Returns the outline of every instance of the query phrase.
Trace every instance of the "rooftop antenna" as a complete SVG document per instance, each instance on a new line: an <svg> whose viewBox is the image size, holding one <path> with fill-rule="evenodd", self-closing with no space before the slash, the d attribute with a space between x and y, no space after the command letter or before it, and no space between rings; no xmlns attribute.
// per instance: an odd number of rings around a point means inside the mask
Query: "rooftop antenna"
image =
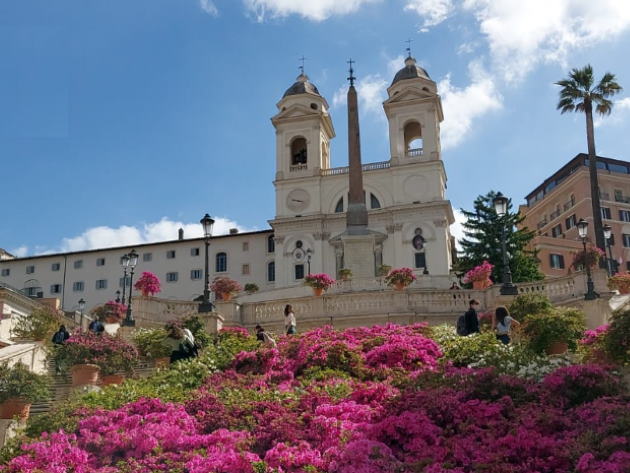
<svg viewBox="0 0 630 473"><path fill-rule="evenodd" d="M298 60L301 61L301 66L300 64L299 68L302 76L303 74L304 76L304 72L305 60L308 58L305 58L302 54L302 57Z"/></svg>
<svg viewBox="0 0 630 473"><path fill-rule="evenodd" d="M408 54L408 57L411 57L411 43L414 41L411 39L409 39L405 41L407 43L407 47L406 50Z"/></svg>
<svg viewBox="0 0 630 473"><path fill-rule="evenodd" d="M356 62L351 59L350 59L346 62L350 65L349 70L349 77L346 79L350 81L350 86L354 86L354 82L356 79L353 74L354 72L352 65Z"/></svg>

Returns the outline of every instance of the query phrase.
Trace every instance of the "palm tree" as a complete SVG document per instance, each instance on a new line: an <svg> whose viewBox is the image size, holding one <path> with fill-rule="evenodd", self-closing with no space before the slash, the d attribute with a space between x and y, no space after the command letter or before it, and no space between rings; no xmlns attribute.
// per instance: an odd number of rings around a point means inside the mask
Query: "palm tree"
<svg viewBox="0 0 630 473"><path fill-rule="evenodd" d="M563 88L560 91L560 100L557 105L562 114L575 111L585 113L586 117L586 124L592 208L596 246L605 251L605 245L600 204L593 122L593 104L597 113L601 115L610 115L614 103L607 98L621 91L622 87L617 82L614 74L607 72L595 86L592 65L587 65L581 69L574 68L569 74L569 78L555 83Z"/></svg>

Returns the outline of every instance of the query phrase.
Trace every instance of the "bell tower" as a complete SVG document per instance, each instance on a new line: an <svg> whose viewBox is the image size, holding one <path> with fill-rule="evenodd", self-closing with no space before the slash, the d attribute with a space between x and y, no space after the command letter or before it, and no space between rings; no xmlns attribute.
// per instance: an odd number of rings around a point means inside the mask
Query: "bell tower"
<svg viewBox="0 0 630 473"><path fill-rule="evenodd" d="M429 76L425 69L417 65L416 60L410 54L405 60L405 65L396 75L391 85L388 89L388 98L384 103L384 108L389 124L390 150L393 165L422 161L441 160L440 129L440 123L443 119L443 114L441 100L437 92L437 85Z"/></svg>

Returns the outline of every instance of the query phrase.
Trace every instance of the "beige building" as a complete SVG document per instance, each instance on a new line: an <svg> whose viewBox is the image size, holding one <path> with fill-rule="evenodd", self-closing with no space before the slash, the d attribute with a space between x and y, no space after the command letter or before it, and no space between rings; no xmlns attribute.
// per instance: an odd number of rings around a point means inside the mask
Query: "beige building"
<svg viewBox="0 0 630 473"><path fill-rule="evenodd" d="M539 252L541 272L549 276L562 276L572 271L571 265L574 254L582 249L582 243L578 235L576 224L582 217L589 222L589 240L594 241L594 235L588 162L588 155L582 153L578 155L542 183L526 197L527 203L519 208L525 217L523 225L537 232L532 244ZM611 248L613 259L621 272L630 269L630 162L598 157L598 181L600 189L601 209L604 225L609 224L612 228Z"/></svg>
<svg viewBox="0 0 630 473"><path fill-rule="evenodd" d="M272 229L258 232L234 234L212 238L210 250L210 279L221 274L243 283L256 283L262 291L302 285L304 276L309 273L324 272L334 276L344 267L343 252L337 237L345 231L348 200L348 167L330 168L330 143L335 135L327 101L302 73L277 104L278 112L271 120L276 130L276 216L269 222ZM444 117L435 81L409 56L388 89L388 98L383 104L389 125L390 154L382 162L363 164L363 179L370 231L377 233L379 242L374 249L374 276L379 265L414 267L423 287L448 287L453 244L449 229L454 220L450 202L445 198L446 174L441 158L440 123ZM161 298L191 300L203 293L204 248L203 239L181 239L167 242L22 258L7 257L0 261L0 279L33 297L58 297L65 311L76 310L80 299L84 299L88 308L115 298L117 290L123 289L121 257L133 248L140 254L135 278L143 271L152 271L162 280Z"/></svg>

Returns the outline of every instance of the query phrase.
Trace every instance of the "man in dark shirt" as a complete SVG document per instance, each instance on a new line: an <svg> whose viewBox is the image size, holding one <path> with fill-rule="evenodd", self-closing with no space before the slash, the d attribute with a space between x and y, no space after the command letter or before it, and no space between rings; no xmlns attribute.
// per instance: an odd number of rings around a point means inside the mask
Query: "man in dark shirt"
<svg viewBox="0 0 630 473"><path fill-rule="evenodd" d="M480 309L480 305L479 301L475 299L471 299L469 302L469 310L465 314L465 323L466 327L467 335L480 332L478 316L478 310Z"/></svg>

